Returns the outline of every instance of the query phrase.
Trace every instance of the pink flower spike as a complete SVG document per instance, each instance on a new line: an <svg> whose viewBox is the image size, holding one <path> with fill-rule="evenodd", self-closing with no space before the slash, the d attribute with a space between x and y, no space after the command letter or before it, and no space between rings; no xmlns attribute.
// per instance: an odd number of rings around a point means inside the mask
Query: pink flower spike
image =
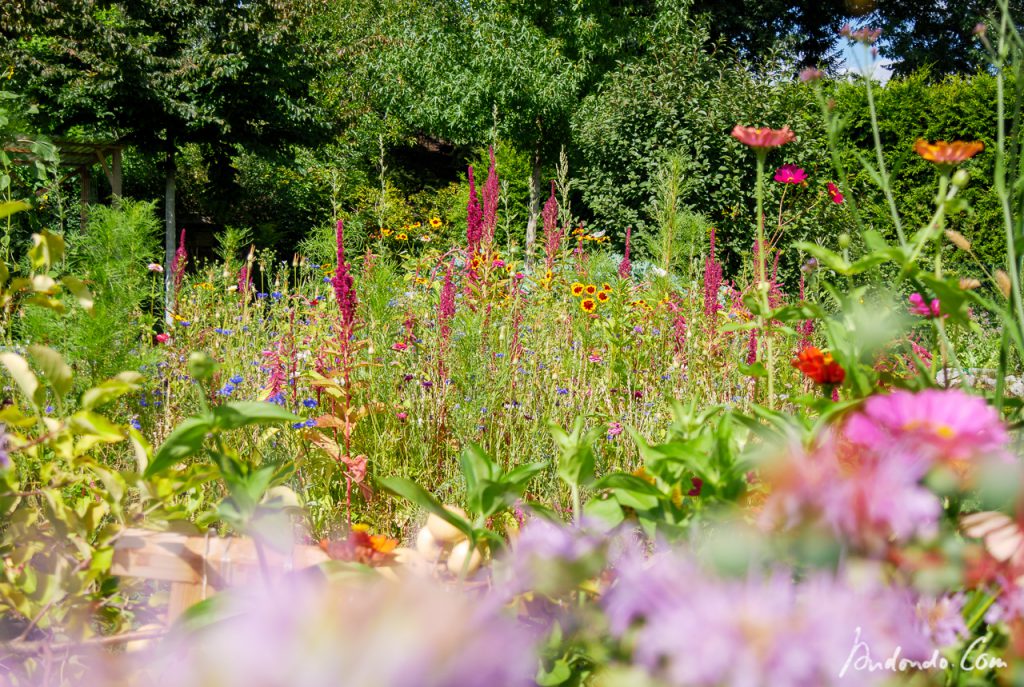
<svg viewBox="0 0 1024 687"><path fill-rule="evenodd" d="M804 169L792 164L787 164L780 167L773 178L777 182L785 184L800 184L806 181L807 175Z"/></svg>

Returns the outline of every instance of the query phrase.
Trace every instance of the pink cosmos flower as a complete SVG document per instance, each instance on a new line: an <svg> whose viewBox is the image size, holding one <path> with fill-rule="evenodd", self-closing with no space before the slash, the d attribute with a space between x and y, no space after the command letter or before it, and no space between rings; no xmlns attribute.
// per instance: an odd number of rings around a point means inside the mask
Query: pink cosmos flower
<svg viewBox="0 0 1024 687"><path fill-rule="evenodd" d="M856 444L879 451L897 448L941 462L969 461L986 456L1005 456L1008 437L1006 429L996 410L987 404L983 398L965 393L959 389L927 389L916 393L904 390L869 398L859 412L850 417L844 428L845 436Z"/></svg>
<svg viewBox="0 0 1024 687"><path fill-rule="evenodd" d="M392 349L396 351L404 351L408 349L408 344L401 342L397 342L392 345Z"/></svg>
<svg viewBox="0 0 1024 687"><path fill-rule="evenodd" d="M787 164L780 167L773 178L777 182L785 184L800 184L806 181L807 177L805 170L793 164Z"/></svg>
<svg viewBox="0 0 1024 687"><path fill-rule="evenodd" d="M910 313L924 317L940 317L940 301L937 299L932 299L931 304L925 303L923 296L918 293L914 293L909 296L910 308Z"/></svg>
<svg viewBox="0 0 1024 687"><path fill-rule="evenodd" d="M150 263L146 268L151 272L159 273L163 273L164 271L163 267L157 263Z"/></svg>

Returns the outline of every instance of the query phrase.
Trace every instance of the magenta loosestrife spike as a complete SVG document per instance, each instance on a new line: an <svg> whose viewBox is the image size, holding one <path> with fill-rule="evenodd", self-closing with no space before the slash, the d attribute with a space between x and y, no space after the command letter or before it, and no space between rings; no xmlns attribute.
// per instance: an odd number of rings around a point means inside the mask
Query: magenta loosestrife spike
<svg viewBox="0 0 1024 687"><path fill-rule="evenodd" d="M338 219L336 231L337 255L337 267L332 283L341 316L342 324L349 334L355 319L357 300L353 278L350 272L350 267L346 261L344 251L344 229L343 220Z"/></svg>
<svg viewBox="0 0 1024 687"><path fill-rule="evenodd" d="M717 261L715 252L716 232L713 227L710 236L710 252L705 264L704 283L704 311L708 326L713 330L717 330L716 323L717 319L716 314L721 308L718 299L718 295L722 282L722 266Z"/></svg>
<svg viewBox="0 0 1024 687"><path fill-rule="evenodd" d="M467 207L467 250L470 257L477 252L479 248L483 230L483 218L476 190L473 166L469 166L468 170L469 186L469 199Z"/></svg>
<svg viewBox="0 0 1024 687"><path fill-rule="evenodd" d="M240 295L245 296L248 292L251 285L251 276L249 272L248 265L246 264L241 267L238 279L238 291Z"/></svg>
<svg viewBox="0 0 1024 687"><path fill-rule="evenodd" d="M618 274L621 279L629 279L631 275L630 246L631 242L631 227L627 227L625 243L624 255L618 267Z"/></svg>
<svg viewBox="0 0 1024 687"><path fill-rule="evenodd" d="M493 241L496 229L498 203L499 199L499 181L496 169L496 163L493 145L489 149L490 162L487 177L483 191L483 207L482 240L485 245L490 245Z"/></svg>
<svg viewBox="0 0 1024 687"><path fill-rule="evenodd" d="M185 272L187 267L188 255L185 245L186 230L183 228L180 233L178 246L172 262L171 269L175 294L178 293L183 282Z"/></svg>
<svg viewBox="0 0 1024 687"><path fill-rule="evenodd" d="M542 214L545 239L545 261L547 270L552 270L563 236L563 232L557 225L558 202L555 196L555 183L552 179L551 186L551 193L543 208Z"/></svg>

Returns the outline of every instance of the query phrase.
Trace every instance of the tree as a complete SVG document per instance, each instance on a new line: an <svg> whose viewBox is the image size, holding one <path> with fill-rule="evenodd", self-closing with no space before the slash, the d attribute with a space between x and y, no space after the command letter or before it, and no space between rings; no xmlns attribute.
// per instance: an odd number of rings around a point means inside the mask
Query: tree
<svg viewBox="0 0 1024 687"><path fill-rule="evenodd" d="M303 3L286 0L242 0L229 7L219 0L137 0L128 4L102 0L26 0L0 9L1 46L14 60L14 81L28 94L46 104L47 126L53 132L77 131L114 137L165 156L165 252L168 308L173 301L170 265L175 251L176 151L184 143L202 143L213 160L223 162L237 145L280 147L316 134L320 129L315 109L308 104L308 87L317 59L303 54L294 36L301 21Z"/></svg>

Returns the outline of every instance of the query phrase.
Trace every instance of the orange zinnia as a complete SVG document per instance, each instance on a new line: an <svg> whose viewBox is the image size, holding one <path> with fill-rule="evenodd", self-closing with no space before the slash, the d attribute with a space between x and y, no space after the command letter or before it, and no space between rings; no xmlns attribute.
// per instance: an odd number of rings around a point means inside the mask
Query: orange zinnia
<svg viewBox="0 0 1024 687"><path fill-rule="evenodd" d="M974 156L984 149L984 144L979 141L970 142L960 141L947 142L941 141L930 143L923 139L918 139L914 145L915 151L924 159L939 165L956 165Z"/></svg>
<svg viewBox="0 0 1024 687"><path fill-rule="evenodd" d="M830 353L825 353L813 346L808 346L799 352L797 357L792 360L792 365L818 384L841 384L845 378L845 370L835 361Z"/></svg>
<svg viewBox="0 0 1024 687"><path fill-rule="evenodd" d="M586 313L591 313L595 311L597 306L596 301L590 298L586 298L581 301L581 307Z"/></svg>
<svg viewBox="0 0 1024 687"><path fill-rule="evenodd" d="M731 135L745 145L757 149L768 149L778 147L795 140L795 133L787 126L777 130L765 127L745 127L737 124L732 131Z"/></svg>

